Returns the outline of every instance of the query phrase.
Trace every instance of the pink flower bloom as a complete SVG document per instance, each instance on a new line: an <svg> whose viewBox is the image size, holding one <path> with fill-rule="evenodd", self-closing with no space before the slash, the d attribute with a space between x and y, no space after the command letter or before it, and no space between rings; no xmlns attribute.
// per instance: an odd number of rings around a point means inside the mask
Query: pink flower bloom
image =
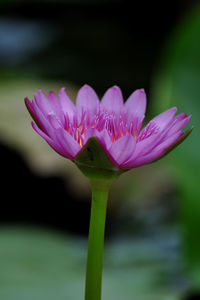
<svg viewBox="0 0 200 300"><path fill-rule="evenodd" d="M170 148L183 140L190 130L183 133L181 131L191 118L184 113L175 115L177 108L173 107L155 117L141 130L142 124L145 115L146 103L146 96L143 89L137 90L133 92L124 104L122 93L119 87L115 86L108 89L100 102L94 90L89 85L84 85L79 91L77 97L75 106L62 87L58 95L50 91L47 98L40 89L32 102L27 98L24 100L28 109L35 121L32 125L35 131L56 151L61 155L72 160L73 160L87 142L90 137L95 136L110 160L114 165L122 169L127 169L134 168L153 161L159 158L169 151Z"/></svg>

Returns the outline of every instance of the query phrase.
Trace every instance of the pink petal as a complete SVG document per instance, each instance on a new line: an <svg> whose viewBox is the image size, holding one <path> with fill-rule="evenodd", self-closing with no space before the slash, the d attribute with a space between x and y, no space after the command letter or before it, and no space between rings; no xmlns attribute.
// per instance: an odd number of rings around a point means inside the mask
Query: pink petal
<svg viewBox="0 0 200 300"><path fill-rule="evenodd" d="M69 116L70 121L72 121L74 116L76 113L76 109L74 104L69 97L65 91L65 90L63 87L59 92L59 96L61 108L64 114Z"/></svg>
<svg viewBox="0 0 200 300"><path fill-rule="evenodd" d="M156 147L155 148L153 151L166 150L173 144L181 137L181 131L179 131L177 132L171 136L167 138L161 143Z"/></svg>
<svg viewBox="0 0 200 300"><path fill-rule="evenodd" d="M48 95L48 99L50 103L53 110L58 117L59 117L63 124L64 124L64 114L61 108L61 104L59 99L57 95L52 91L50 91Z"/></svg>
<svg viewBox="0 0 200 300"><path fill-rule="evenodd" d="M58 128L55 132L57 140L58 141L60 145L64 150L65 151L70 154L71 158L74 158L81 149L81 147L79 143L65 130L62 128Z"/></svg>
<svg viewBox="0 0 200 300"><path fill-rule="evenodd" d="M89 128L89 130L88 128L84 134L84 145L85 145L90 137L95 136L107 154L109 149L112 143L111 139L106 129L100 132L94 128Z"/></svg>
<svg viewBox="0 0 200 300"><path fill-rule="evenodd" d="M137 122L141 122L143 119L145 114L146 108L146 95L144 90L143 89L139 89L135 91L130 95L125 104L125 108L127 119L128 122L133 121L131 120L135 118L139 121Z"/></svg>
<svg viewBox="0 0 200 300"><path fill-rule="evenodd" d="M47 117L47 119L51 125L53 129L63 128L63 126L60 119L55 115L53 114L49 114Z"/></svg>
<svg viewBox="0 0 200 300"><path fill-rule="evenodd" d="M32 107L32 103L28 98L27 96L25 99L25 104L27 108L31 115L31 116L35 117L35 115L34 111Z"/></svg>
<svg viewBox="0 0 200 300"><path fill-rule="evenodd" d="M94 117L97 112L98 107L99 105L99 101L98 97L96 93L90 86L85 84L79 91L77 97L76 102L76 106L80 116L84 112L89 112L90 118L90 120Z"/></svg>
<svg viewBox="0 0 200 300"><path fill-rule="evenodd" d="M53 130L52 127L47 118L47 115L44 115L42 111L40 109L35 101L33 99L32 104L32 108L34 112L35 119L37 122L37 123L42 130L43 131L48 135L49 135L49 136L53 134Z"/></svg>
<svg viewBox="0 0 200 300"><path fill-rule="evenodd" d="M45 116L51 113L55 113L47 98L44 94L40 88L37 95L37 93L34 94L35 101L37 105L42 112L44 116Z"/></svg>
<svg viewBox="0 0 200 300"><path fill-rule="evenodd" d="M186 118L187 116L187 114L185 113L181 113L177 115L176 114L175 119L180 120L182 120Z"/></svg>
<svg viewBox="0 0 200 300"><path fill-rule="evenodd" d="M135 168L148 163L158 158L162 155L164 151L162 150L158 150L160 151L154 151L146 155L139 157L133 161L129 161L123 164L122 168L127 169Z"/></svg>
<svg viewBox="0 0 200 300"><path fill-rule="evenodd" d="M151 151L161 142L162 142L164 138L166 135L168 128L168 126L170 126L174 119L174 115L176 111L176 107L174 107L160 114L154 118L145 126L141 132L138 137L137 142L136 150L132 159L135 159L136 156L146 154Z"/></svg>
<svg viewBox="0 0 200 300"><path fill-rule="evenodd" d="M111 155L117 164L118 166L122 166L125 161L127 161L134 151L136 146L136 144L135 140L132 135L128 134L120 138L113 143L112 144L109 150L110 155Z"/></svg>
<svg viewBox="0 0 200 300"><path fill-rule="evenodd" d="M104 130L100 132L97 130L93 128L91 128L85 131L84 137L83 146L85 145L90 137L95 136L97 139L99 143L103 150L106 154L110 160L114 165L117 165L115 161L113 159L108 150L108 149L112 143L110 137L105 129Z"/></svg>
<svg viewBox="0 0 200 300"><path fill-rule="evenodd" d="M158 144L163 141L162 138L165 133L161 132L158 132L158 133L151 135L148 138L144 139L143 140L136 143L136 148L134 152L131 156L127 162L127 165L131 166L138 158L145 156L151 153Z"/></svg>
<svg viewBox="0 0 200 300"><path fill-rule="evenodd" d="M37 124L41 129L47 133L48 129L46 125L47 125L46 122L46 118L37 106L35 102L33 100L32 102L27 98L25 98L25 102L26 106L32 117Z"/></svg>
<svg viewBox="0 0 200 300"><path fill-rule="evenodd" d="M170 136L184 128L189 121L190 121L191 117L191 115L187 117L186 117L183 119L177 118L172 126L168 131L167 134L167 136Z"/></svg>
<svg viewBox="0 0 200 300"><path fill-rule="evenodd" d="M156 116L156 117L151 120L151 122L153 122L159 127L159 131L161 131L165 129L173 119L174 117L175 112L176 114L177 108L175 107L173 107L169 109Z"/></svg>
<svg viewBox="0 0 200 300"><path fill-rule="evenodd" d="M25 100L25 104L30 114L34 120L40 128L43 127L40 120L35 112L34 107L33 109L33 104L26 96ZM45 130L44 127L43 130Z"/></svg>
<svg viewBox="0 0 200 300"><path fill-rule="evenodd" d="M146 164L156 159L157 159L165 153L169 147L175 143L181 137L181 133L179 130L179 132L170 137L165 140L151 151L144 155L140 154L139 153L135 151L135 155L133 155L131 159L129 159L124 165L123 163L123 168L127 169L132 168L134 168L144 164ZM136 149L137 151L137 147L136 145Z"/></svg>
<svg viewBox="0 0 200 300"><path fill-rule="evenodd" d="M115 113L118 117L122 111L123 107L123 98L122 93L120 88L116 86L113 86L106 91L101 101L100 108L101 106L101 110L110 112L111 114L112 112Z"/></svg>
<svg viewBox="0 0 200 300"><path fill-rule="evenodd" d="M36 124L32 122L32 124L31 122L33 128L47 143L59 154L67 158L72 158L70 154L66 151L57 143L53 140L41 130L38 128Z"/></svg>
<svg viewBox="0 0 200 300"><path fill-rule="evenodd" d="M96 136L97 132L98 131L94 128L89 128L89 130L88 128L84 134L84 136L83 143L84 141L83 145L85 145L90 137L95 136Z"/></svg>
<svg viewBox="0 0 200 300"><path fill-rule="evenodd" d="M145 139L136 143L136 149L133 155L135 156L130 159L134 159L138 156L141 156L146 154L146 153L150 152L153 147L157 144L160 138L161 133L157 133L157 134L152 135Z"/></svg>
<svg viewBox="0 0 200 300"><path fill-rule="evenodd" d="M105 150L107 153L107 151L110 147L112 143L111 139L106 129L104 129L100 132L98 131L97 130L96 135L100 143Z"/></svg>
<svg viewBox="0 0 200 300"><path fill-rule="evenodd" d="M118 165L111 155L109 149L111 147L112 143L111 139L106 129L103 129L101 132L97 131L96 134L97 139L102 148L109 159L113 164L114 165L118 166Z"/></svg>

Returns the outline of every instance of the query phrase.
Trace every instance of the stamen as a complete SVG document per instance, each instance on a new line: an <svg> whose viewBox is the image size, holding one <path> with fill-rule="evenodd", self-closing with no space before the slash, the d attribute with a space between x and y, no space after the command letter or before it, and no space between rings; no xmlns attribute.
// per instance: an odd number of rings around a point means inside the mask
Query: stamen
<svg viewBox="0 0 200 300"><path fill-rule="evenodd" d="M102 111L98 108L96 115L91 119L90 113L82 109L81 115L78 122L78 116L74 115L73 119L71 122L67 114L65 117L65 123L64 127L73 137L80 145L82 147L84 143L84 135L86 130L90 128L94 128L100 132L104 129L106 129L110 137L112 142L114 142L118 139L127 134L131 134L135 139L139 138L141 140L149 136L153 132L155 131L155 124L151 124L143 130L142 134L139 137L141 124L137 124L138 122L137 118L134 118L128 125L126 122L126 113L124 112L117 118L113 112L111 113L104 110Z"/></svg>
<svg viewBox="0 0 200 300"><path fill-rule="evenodd" d="M140 135L138 137L138 141L140 141L145 139L154 134L158 133L159 129L158 125L155 122L151 121L147 124L147 125L142 131Z"/></svg>

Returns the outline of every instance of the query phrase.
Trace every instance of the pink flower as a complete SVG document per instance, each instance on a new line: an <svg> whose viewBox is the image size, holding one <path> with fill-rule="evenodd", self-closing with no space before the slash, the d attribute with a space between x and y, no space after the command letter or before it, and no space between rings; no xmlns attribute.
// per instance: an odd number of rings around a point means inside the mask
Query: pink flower
<svg viewBox="0 0 200 300"><path fill-rule="evenodd" d="M139 166L156 160L165 154L173 147L182 141L189 133L191 129L182 134L181 130L192 118L184 113L176 114L177 108L173 107L155 117L141 130L142 124L145 115L146 103L146 96L143 89L137 90L133 92L124 104L122 93L119 87L115 86L108 89L100 102L94 90L89 85L84 85L79 91L77 97L75 106L68 96L63 87L57 96L54 92L49 92L48 97L43 94L42 90L35 94L32 102L27 98L24 100L28 109L35 121L32 125L35 131L56 151L61 155L72 160L74 160L77 155L86 144L90 137L95 136L103 149L114 166L124 169L134 168Z"/></svg>

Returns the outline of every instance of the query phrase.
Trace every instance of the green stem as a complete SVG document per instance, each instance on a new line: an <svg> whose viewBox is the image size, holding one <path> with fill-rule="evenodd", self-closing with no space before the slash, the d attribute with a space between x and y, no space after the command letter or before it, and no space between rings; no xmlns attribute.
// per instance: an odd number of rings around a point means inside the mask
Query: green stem
<svg viewBox="0 0 200 300"><path fill-rule="evenodd" d="M90 224L88 244L88 251L87 262L86 275L85 296L85 300L101 300L101 293L102 271L103 259L104 237L105 225L106 215L107 201L109 189L109 185L103 184L96 182L92 182L92 202L91 211Z"/></svg>

